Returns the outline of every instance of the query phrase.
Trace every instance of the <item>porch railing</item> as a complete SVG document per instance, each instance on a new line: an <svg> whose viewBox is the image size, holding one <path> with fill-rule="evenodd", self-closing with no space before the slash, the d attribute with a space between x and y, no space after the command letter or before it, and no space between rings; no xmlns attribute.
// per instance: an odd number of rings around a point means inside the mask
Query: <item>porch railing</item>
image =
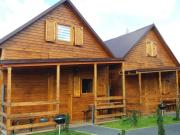
<svg viewBox="0 0 180 135"><path fill-rule="evenodd" d="M123 100L126 100L122 97L124 96L110 96L108 97L97 97L96 100L95 110L96 112L95 117L96 121L98 119L110 118L117 117L125 115L124 108L125 108L125 104L124 104Z"/></svg>

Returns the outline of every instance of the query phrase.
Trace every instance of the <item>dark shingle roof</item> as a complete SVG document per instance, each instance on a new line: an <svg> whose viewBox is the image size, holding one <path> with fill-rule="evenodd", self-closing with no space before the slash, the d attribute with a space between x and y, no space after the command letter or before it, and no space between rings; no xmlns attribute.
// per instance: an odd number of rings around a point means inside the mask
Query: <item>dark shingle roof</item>
<svg viewBox="0 0 180 135"><path fill-rule="evenodd" d="M176 64L177 65L179 65L179 63L178 61L165 41L158 30L154 24L152 24L147 26L130 33L114 38L109 40L105 41L106 46L111 52L115 58L118 58L125 59L125 58L129 53L137 44L149 31L153 29L156 33L163 44L165 48L169 54L170 56Z"/></svg>
<svg viewBox="0 0 180 135"><path fill-rule="evenodd" d="M151 30L152 27L154 27L154 24L147 26L130 33L114 38L109 40L105 41L106 46L112 53L116 58L124 58L133 47L146 35L149 30Z"/></svg>

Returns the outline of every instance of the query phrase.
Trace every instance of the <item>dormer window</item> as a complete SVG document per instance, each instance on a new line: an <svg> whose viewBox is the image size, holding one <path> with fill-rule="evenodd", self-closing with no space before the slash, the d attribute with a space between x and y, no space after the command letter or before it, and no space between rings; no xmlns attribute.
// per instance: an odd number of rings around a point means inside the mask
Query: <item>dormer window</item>
<svg viewBox="0 0 180 135"><path fill-rule="evenodd" d="M57 39L63 41L70 42L71 40L71 27L63 25L58 25L57 28Z"/></svg>

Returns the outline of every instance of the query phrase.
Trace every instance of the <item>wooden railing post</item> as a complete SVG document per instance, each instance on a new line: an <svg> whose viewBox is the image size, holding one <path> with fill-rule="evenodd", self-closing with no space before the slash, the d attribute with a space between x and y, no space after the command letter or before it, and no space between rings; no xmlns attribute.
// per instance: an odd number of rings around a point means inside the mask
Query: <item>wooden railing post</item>
<svg viewBox="0 0 180 135"><path fill-rule="evenodd" d="M97 105L97 100L96 102L97 96L97 63L95 63L94 66L94 84L93 82L94 86L94 123L98 122L96 121L97 113L96 107Z"/></svg>
<svg viewBox="0 0 180 135"><path fill-rule="evenodd" d="M160 103L162 100L162 81L161 72L159 72L159 84L160 96Z"/></svg>
<svg viewBox="0 0 180 135"><path fill-rule="evenodd" d="M179 109L179 79L178 70L176 70L176 104Z"/></svg>
<svg viewBox="0 0 180 135"><path fill-rule="evenodd" d="M122 92L123 96L123 100L124 108L124 113L126 113L126 92L125 88L126 90L125 85L125 70L124 61L122 64L122 88L123 94Z"/></svg>
<svg viewBox="0 0 180 135"><path fill-rule="evenodd" d="M142 73L138 73L139 88L140 98L140 106L142 103Z"/></svg>
<svg viewBox="0 0 180 135"><path fill-rule="evenodd" d="M2 105L4 101L3 102L4 97L3 99L4 94L3 93L3 82L4 84L3 79L3 72L4 71L0 70L0 114L3 113L4 113L3 106ZM3 123L3 117L4 116L0 115L0 130L2 130L1 124L2 126ZM0 131L0 133L1 133L1 132Z"/></svg>
<svg viewBox="0 0 180 135"><path fill-rule="evenodd" d="M60 99L60 65L57 65L56 70L56 100L58 103L56 106L56 110L58 114L60 110L59 111Z"/></svg>
<svg viewBox="0 0 180 135"><path fill-rule="evenodd" d="M7 113L6 111L7 115L8 116L11 114L11 108L10 103L11 105L11 100L12 86L12 68L10 67L8 67L7 72L7 105L8 103L7 109ZM7 130L7 135L11 134L11 131L9 130L11 126L11 119L9 118L7 118L6 124Z"/></svg>

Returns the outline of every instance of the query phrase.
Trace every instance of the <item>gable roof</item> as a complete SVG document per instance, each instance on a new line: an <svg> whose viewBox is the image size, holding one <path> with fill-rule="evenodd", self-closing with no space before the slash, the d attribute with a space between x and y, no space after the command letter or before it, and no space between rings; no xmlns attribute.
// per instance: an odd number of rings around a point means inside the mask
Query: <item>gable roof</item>
<svg viewBox="0 0 180 135"><path fill-rule="evenodd" d="M20 32L26 28L27 27L31 25L41 18L45 16L47 14L52 11L57 7L61 5L66 2L68 2L72 8L75 12L80 18L84 23L90 30L100 43L102 47L103 48L104 48L106 52L112 56L113 56L113 55L110 50L106 47L104 42L102 40L89 24L85 19L74 5L70 0L61 0L55 4L40 14L29 21L15 30L10 33L4 37L0 39L0 47L1 47L3 43Z"/></svg>
<svg viewBox="0 0 180 135"><path fill-rule="evenodd" d="M121 58L125 59L125 58L133 48L137 45L139 41L143 39L146 34L151 30L153 29L160 38L160 39L163 43L163 46L164 44L166 50L167 50L171 57L178 66L179 62L178 61L172 52L163 38L158 30L154 24L150 24L152 25L149 25L137 30L121 36L105 41L106 46L111 52L114 56L116 58Z"/></svg>

